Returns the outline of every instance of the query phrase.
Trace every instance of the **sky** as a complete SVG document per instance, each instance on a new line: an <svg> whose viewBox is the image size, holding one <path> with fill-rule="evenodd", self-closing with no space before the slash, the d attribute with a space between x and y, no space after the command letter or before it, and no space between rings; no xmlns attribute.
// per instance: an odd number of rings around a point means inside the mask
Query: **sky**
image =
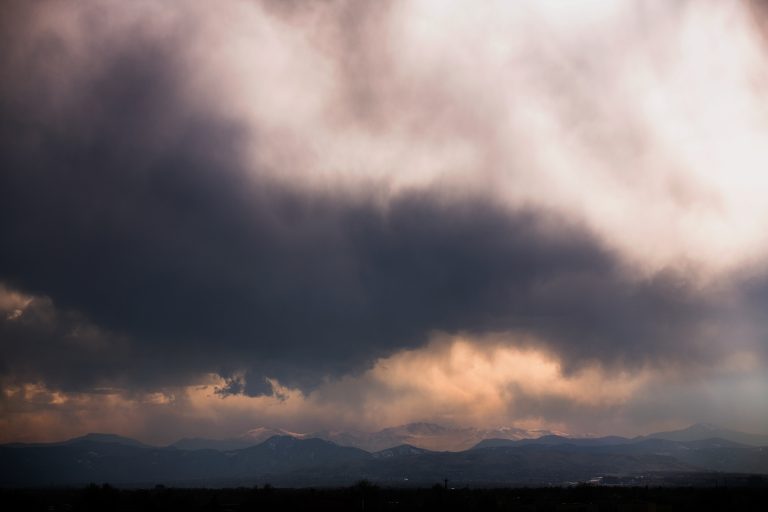
<svg viewBox="0 0 768 512"><path fill-rule="evenodd" d="M544 428L578 434L639 434L704 422L755 433L768 433L768 13L765 1L706 0L326 1L231 0L223 3L138 1L27 2L3 1L0 19L0 441L54 441L94 431L119 433L157 444L192 436L225 438L262 426L300 431L382 428L422 420L452 426Z"/></svg>

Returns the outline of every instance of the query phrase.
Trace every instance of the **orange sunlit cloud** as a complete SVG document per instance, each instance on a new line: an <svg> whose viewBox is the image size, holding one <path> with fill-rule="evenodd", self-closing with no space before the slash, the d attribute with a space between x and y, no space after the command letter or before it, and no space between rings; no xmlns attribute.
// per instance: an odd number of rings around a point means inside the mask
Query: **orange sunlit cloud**
<svg viewBox="0 0 768 512"><path fill-rule="evenodd" d="M330 381L309 393L284 387L273 381L277 396L220 395L216 391L226 383L219 376L211 376L198 385L147 394L132 394L119 390L104 390L98 393L64 393L51 390L40 384L7 387L3 390L5 407L3 425L6 439L55 440L64 436L75 436L87 431L108 431L166 442L173 441L178 431L172 428L158 435L148 431L164 423L185 422L192 433L197 429L235 436L258 425L290 427L297 431L326 428L352 428L371 430L414 421L434 421L460 426L483 425L515 425L522 428L568 431L574 427L565 415L554 415L547 402L564 411L578 410L585 414L621 416L622 408L647 392L650 384L675 383L674 372L643 371L610 373L594 365L565 376L557 359L543 352L510 344L510 337L498 335L489 340L439 336L425 348L401 352L376 362L372 368L358 376ZM717 371L723 375L757 371L755 359L748 354L736 354Z"/></svg>

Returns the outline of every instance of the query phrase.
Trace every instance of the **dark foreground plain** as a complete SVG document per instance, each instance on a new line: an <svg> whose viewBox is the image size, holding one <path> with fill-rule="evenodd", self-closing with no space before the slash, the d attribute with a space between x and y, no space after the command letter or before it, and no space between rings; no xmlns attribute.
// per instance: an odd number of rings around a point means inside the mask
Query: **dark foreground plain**
<svg viewBox="0 0 768 512"><path fill-rule="evenodd" d="M764 481L736 487L615 487L583 485L565 488L546 488L452 489L436 483L432 488L399 489L378 487L365 481L351 487L323 489L280 489L269 486L223 489L190 488L118 489L105 484L74 489L25 489L0 491L0 506L6 511L215 511L226 512L249 511L488 511L616 512L655 511L768 511L768 486Z"/></svg>

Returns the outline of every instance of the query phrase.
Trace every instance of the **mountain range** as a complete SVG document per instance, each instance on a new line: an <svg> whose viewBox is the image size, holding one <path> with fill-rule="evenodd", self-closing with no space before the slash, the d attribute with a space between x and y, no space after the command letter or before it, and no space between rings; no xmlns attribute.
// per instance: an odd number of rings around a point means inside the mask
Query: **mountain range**
<svg viewBox="0 0 768 512"><path fill-rule="evenodd" d="M405 444L433 451L461 451L469 449L481 443L485 446L501 445L509 441L521 441L542 443L556 442L558 438L568 438L574 443L589 444L620 444L631 439L618 436L595 437L591 436L575 436L562 432L538 429L531 430L512 427L503 427L491 429L481 429L470 427L448 427L431 423L417 422L370 432L356 430L342 431L325 430L307 433L300 433L279 429L261 427L253 429L238 437L223 439L195 438L184 438L169 445L181 449L199 449L234 450L256 445L274 436L288 436L300 439L318 438L343 446L355 447L372 453ZM768 435L751 434L720 428L710 424L700 423L681 430L661 432L631 438L635 441L646 439L663 439L681 442L717 438L753 446L768 446Z"/></svg>
<svg viewBox="0 0 768 512"><path fill-rule="evenodd" d="M261 427L251 430L240 436L226 439L184 438L169 445L181 449L202 449L231 450L249 447L258 444L275 435L290 436L299 439L319 438L343 446L355 447L371 452L383 450L405 444L436 451L460 451L468 449L486 439L497 439L516 440L537 438L546 435L567 435L563 433L546 430L529 430L513 427L503 427L492 429L481 429L470 427L448 427L431 423L417 422L370 432L356 430L338 431L326 430L307 433L298 433L285 430Z"/></svg>
<svg viewBox="0 0 768 512"><path fill-rule="evenodd" d="M12 443L0 446L0 487L83 485L90 482L104 482L124 486L153 486L157 484L180 486L229 486L236 485L325 486L348 485L363 479L386 485L429 485L447 479L458 485L559 485L582 481L609 481L634 484L684 475L715 475L726 473L768 475L768 446L754 446L711 434L721 434L762 443L764 438L704 425L695 425L684 430L658 433L631 439L616 436L575 438L550 433L536 438L487 438L463 451L435 451L407 444L371 451L305 435L273 435L255 445L234 449L180 448L181 442L165 447L153 447L132 439L109 434L92 434L57 443L31 444ZM417 437L446 436L448 428L427 424L415 424L388 431L393 439L402 434Z"/></svg>

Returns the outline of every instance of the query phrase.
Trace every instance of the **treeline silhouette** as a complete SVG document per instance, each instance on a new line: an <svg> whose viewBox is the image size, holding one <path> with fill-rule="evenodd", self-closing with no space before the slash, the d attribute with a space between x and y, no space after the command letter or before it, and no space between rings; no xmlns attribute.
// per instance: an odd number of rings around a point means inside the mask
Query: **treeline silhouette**
<svg viewBox="0 0 768 512"><path fill-rule="evenodd" d="M70 512L89 511L193 511L220 512L265 511L487 511L617 512L697 510L706 511L768 511L768 486L765 481L755 481L739 487L612 487L583 485L562 488L452 489L441 483L426 489L407 489L383 488L363 481L351 487L330 489L278 489L267 485L259 487L222 489L188 488L120 489L105 484L76 489L21 489L0 491L0 508L9 511L65 511Z"/></svg>

